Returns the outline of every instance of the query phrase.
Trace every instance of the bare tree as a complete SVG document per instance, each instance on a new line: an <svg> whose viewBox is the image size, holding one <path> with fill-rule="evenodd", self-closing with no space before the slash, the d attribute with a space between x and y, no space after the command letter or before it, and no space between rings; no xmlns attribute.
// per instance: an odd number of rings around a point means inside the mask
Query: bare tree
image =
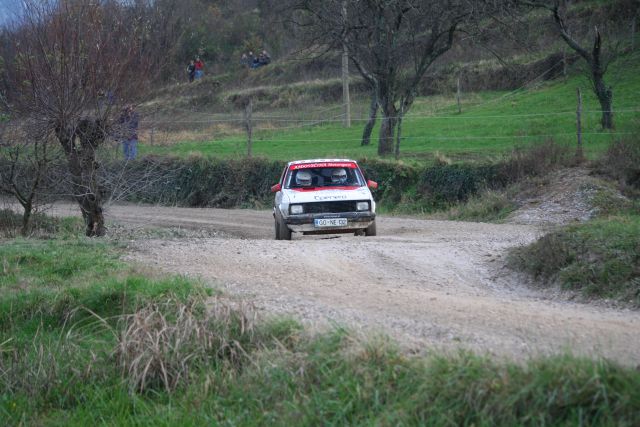
<svg viewBox="0 0 640 427"><path fill-rule="evenodd" d="M382 113L382 121L379 139L378 154L385 155L393 153L397 125L413 104L420 81L435 61L452 47L456 31L468 19L476 14L480 3L463 0L426 0L418 2L410 0L364 0L348 2L347 20L340 12L343 3L339 0L298 0L295 8L298 12L294 20L309 36L312 44L334 50L347 46L350 58L359 72L375 91L378 104Z"/></svg>
<svg viewBox="0 0 640 427"><path fill-rule="evenodd" d="M13 122L7 119L0 122L0 192L12 196L23 208L21 235L26 236L30 233L32 216L43 204L47 194L45 190L49 171L59 158L60 151L56 150L52 143L52 135L38 135L32 127L18 126ZM26 133L25 128L32 131Z"/></svg>
<svg viewBox="0 0 640 427"><path fill-rule="evenodd" d="M372 87L368 119L366 123L364 128L363 133L361 144L363 146L369 145L370 143L371 134L375 125L377 117L378 107L377 93L374 87L373 89Z"/></svg>
<svg viewBox="0 0 640 427"><path fill-rule="evenodd" d="M604 129L612 129L614 125L613 100L613 88L605 82L605 75L610 64L617 56L618 49L612 45L605 53L602 33L596 25L593 29L591 46L587 43L581 41L578 33L570 28L568 8L570 0L516 0L516 3L531 8L547 10L553 18L554 25L563 41L585 61L587 65L594 92L600 104L602 113L601 124ZM635 8L637 12L639 2L635 2Z"/></svg>
<svg viewBox="0 0 640 427"><path fill-rule="evenodd" d="M12 35L15 55L5 65L12 68L13 84L17 89L10 100L22 120L28 120L43 133L50 132L55 135L65 157L68 171L71 177L71 194L80 206L88 236L101 236L105 234L103 207L103 193L98 178L100 149L111 135L122 105L129 102L145 90L152 79L151 70L157 71L159 53L151 50L155 44L149 39L153 33L150 18L144 14L150 10L139 5L131 6L115 1L89 2L78 0L26 0L23 20Z"/></svg>

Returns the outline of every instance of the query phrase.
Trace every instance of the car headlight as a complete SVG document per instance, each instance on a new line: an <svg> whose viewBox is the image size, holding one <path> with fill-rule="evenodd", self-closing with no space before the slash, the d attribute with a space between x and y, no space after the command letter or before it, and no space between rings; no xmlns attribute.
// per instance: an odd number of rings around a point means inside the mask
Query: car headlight
<svg viewBox="0 0 640 427"><path fill-rule="evenodd" d="M359 211L364 211L369 210L369 202L365 201L361 202L357 202L356 206L356 210Z"/></svg>
<svg viewBox="0 0 640 427"><path fill-rule="evenodd" d="M304 212L303 205L297 204L293 204L295 205L290 205L290 213L293 214L301 214Z"/></svg>

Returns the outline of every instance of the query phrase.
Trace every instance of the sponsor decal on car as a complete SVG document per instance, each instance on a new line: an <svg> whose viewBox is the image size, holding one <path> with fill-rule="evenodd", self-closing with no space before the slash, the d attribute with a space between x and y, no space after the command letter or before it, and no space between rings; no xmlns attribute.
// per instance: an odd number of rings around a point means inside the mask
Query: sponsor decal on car
<svg viewBox="0 0 640 427"><path fill-rule="evenodd" d="M315 197L314 195L314 200L320 201L327 200L340 200L347 199L347 196L345 195L336 195L322 196L316 195Z"/></svg>
<svg viewBox="0 0 640 427"><path fill-rule="evenodd" d="M356 164L351 162L322 162L318 163L310 163L296 164L292 165L290 169L293 170L315 168L356 168Z"/></svg>

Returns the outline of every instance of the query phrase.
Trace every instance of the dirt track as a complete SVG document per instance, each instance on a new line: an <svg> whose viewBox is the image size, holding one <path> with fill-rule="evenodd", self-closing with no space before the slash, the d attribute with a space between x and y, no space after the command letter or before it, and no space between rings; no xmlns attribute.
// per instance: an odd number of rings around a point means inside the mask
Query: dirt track
<svg viewBox="0 0 640 427"><path fill-rule="evenodd" d="M590 357L605 357L633 366L640 364L640 313L571 302L534 289L502 266L506 248L531 242L541 231L530 225L485 224L378 217L379 236L371 238L350 236L306 237L295 235L292 242L272 240L273 228L271 214L266 211L198 209L134 206L114 206L107 213L112 220L131 226L183 227L199 230L206 229L218 232L215 238L134 241L129 258L165 271L198 276L233 295L245 297L269 314L290 314L320 327L336 322L369 332L383 331L393 336L411 351L427 352L434 348L449 350L463 348L518 360L537 355L569 352Z"/></svg>

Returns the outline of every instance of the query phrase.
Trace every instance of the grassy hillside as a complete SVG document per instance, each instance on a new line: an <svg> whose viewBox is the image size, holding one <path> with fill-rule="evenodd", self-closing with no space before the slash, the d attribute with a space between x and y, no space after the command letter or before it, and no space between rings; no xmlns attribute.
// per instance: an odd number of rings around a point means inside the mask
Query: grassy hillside
<svg viewBox="0 0 640 427"><path fill-rule="evenodd" d="M428 158L439 152L453 158L492 158L510 150L513 146L537 143L552 139L561 144L574 145L576 138L576 88L581 88L583 95L583 129L586 154L592 157L603 151L611 140L628 138L640 129L640 54L636 53L621 58L610 69L606 80L614 87L614 104L616 128L613 132L601 131L599 105L590 88L590 82L580 70L579 63L574 66L568 79L541 83L535 81L515 91L463 94L462 113L458 114L454 95L425 97L419 98L404 120L403 127L402 156L406 158ZM254 133L253 155L283 160L298 158L329 157L352 157L359 158L376 156L376 128L371 146L361 147L360 140L365 118L366 100L359 100L354 104L355 118L351 129L342 128L339 106L329 104L313 105L315 109L337 107L318 117L304 119L297 115L269 117L270 111L255 111L257 129ZM227 117L211 130L211 137L203 140L187 141L179 136L151 145L142 140L141 154L169 154L182 156L194 153L223 157L243 156L246 151L246 136L240 131L230 131L222 125L232 123L239 115ZM260 130L260 128L274 128L274 122L282 127L272 130Z"/></svg>

